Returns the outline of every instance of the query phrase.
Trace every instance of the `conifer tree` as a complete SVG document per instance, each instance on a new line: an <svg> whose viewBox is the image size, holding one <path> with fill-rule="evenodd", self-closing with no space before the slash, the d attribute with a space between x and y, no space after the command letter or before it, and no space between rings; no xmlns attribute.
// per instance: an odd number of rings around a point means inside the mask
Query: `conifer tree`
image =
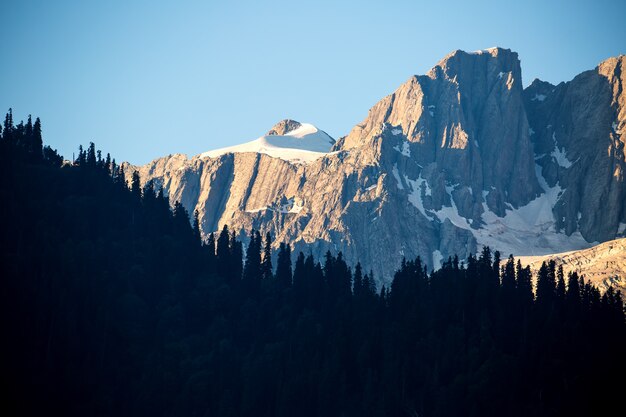
<svg viewBox="0 0 626 417"><path fill-rule="evenodd" d="M300 308L305 307L308 296L310 296L309 283L310 274L307 268L307 260L303 252L299 252L298 256L296 260L293 272L294 304Z"/></svg>
<svg viewBox="0 0 626 417"><path fill-rule="evenodd" d="M500 271L501 255L499 251L496 250L494 253L493 260L492 268L495 275L499 277Z"/></svg>
<svg viewBox="0 0 626 417"><path fill-rule="evenodd" d="M200 227L199 216L198 209L194 210L193 222L193 226L192 226L194 238L196 241L202 243L201 232Z"/></svg>
<svg viewBox="0 0 626 417"><path fill-rule="evenodd" d="M293 275L293 286L296 291L302 291L305 287L305 273L304 269L305 265L305 256L303 252L299 252L298 256L295 263Z"/></svg>
<svg viewBox="0 0 626 417"><path fill-rule="evenodd" d="M388 297L387 290L385 286L386 285L383 285L380 292L379 298L382 305L385 306L387 305L387 301Z"/></svg>
<svg viewBox="0 0 626 417"><path fill-rule="evenodd" d="M343 258L342 252L339 252L337 258L334 258L329 251L327 251L325 263L323 272L325 281L330 293L331 298L343 298L351 294L352 294L352 289L351 274Z"/></svg>
<svg viewBox="0 0 626 417"><path fill-rule="evenodd" d="M467 260L467 269L466 269L468 277L470 277L470 280L474 280L477 276L478 262L475 256L471 253L470 253Z"/></svg>
<svg viewBox="0 0 626 417"><path fill-rule="evenodd" d="M291 252L291 248L289 244L285 244L284 242L281 242L279 248L277 260L276 277L279 287L284 288L291 286L292 282Z"/></svg>
<svg viewBox="0 0 626 417"><path fill-rule="evenodd" d="M156 193L154 189L154 184L153 180L149 180L144 186L142 194L144 203L151 204L156 200Z"/></svg>
<svg viewBox="0 0 626 417"><path fill-rule="evenodd" d="M589 311L591 308L591 299L590 288L586 282L584 276L580 276L579 280L580 296L581 306L583 311Z"/></svg>
<svg viewBox="0 0 626 417"><path fill-rule="evenodd" d="M569 304L571 308L577 308L580 304L580 292L579 279L578 275L575 271L569 273L568 278L567 293L566 297Z"/></svg>
<svg viewBox="0 0 626 417"><path fill-rule="evenodd" d="M238 283L242 278L243 270L243 246L242 242L237 239L236 235L234 230L232 230L230 236L229 246L230 254L230 262L228 274L230 276Z"/></svg>
<svg viewBox="0 0 626 417"><path fill-rule="evenodd" d="M107 153L104 163L103 169L109 176L111 173L111 165L112 163L110 153Z"/></svg>
<svg viewBox="0 0 626 417"><path fill-rule="evenodd" d="M520 301L524 306L529 306L532 302L534 298L532 283L532 274L529 266L522 268L520 261L518 259L516 269L516 273L517 277L516 286L517 293Z"/></svg>
<svg viewBox="0 0 626 417"><path fill-rule="evenodd" d="M376 295L376 285L373 270L370 270L369 274L366 274L363 281L363 287L365 292L371 296Z"/></svg>
<svg viewBox="0 0 626 417"><path fill-rule="evenodd" d="M261 245L259 232L253 229L250 235L250 241L246 253L243 275L243 280L247 289L253 291L257 289L262 276L261 269Z"/></svg>
<svg viewBox="0 0 626 417"><path fill-rule="evenodd" d="M131 185L131 192L134 197L139 201L141 198L141 192L140 177L138 171L134 170L132 174ZM177 201L175 207L181 203ZM176 215L176 210L175 213Z"/></svg>
<svg viewBox="0 0 626 417"><path fill-rule="evenodd" d="M11 143L12 145L13 139L13 135L12 135L14 127L13 124L12 108L9 108L9 109L5 116L4 124L3 139L6 143Z"/></svg>
<svg viewBox="0 0 626 417"><path fill-rule="evenodd" d="M491 250L489 246L483 246L480 257L479 258L479 262L483 263L483 264L491 266Z"/></svg>
<svg viewBox="0 0 626 417"><path fill-rule="evenodd" d="M566 287L564 277L563 266L559 265L557 273L556 295L556 297L560 300L565 300L566 291Z"/></svg>
<svg viewBox="0 0 626 417"><path fill-rule="evenodd" d="M272 247L271 249L272 241L271 234L267 231L265 238L264 247L261 265L261 272L263 280L271 280L273 277L273 269L271 257L272 255Z"/></svg>
<svg viewBox="0 0 626 417"><path fill-rule="evenodd" d="M327 251L324 258L325 259L324 264L323 270L326 280L328 280L333 274L334 263L334 259L329 249ZM327 285L331 285L328 283L327 281Z"/></svg>
<svg viewBox="0 0 626 417"><path fill-rule="evenodd" d="M84 167L86 163L86 157L85 152L83 149L82 143L79 147L77 162L79 166Z"/></svg>
<svg viewBox="0 0 626 417"><path fill-rule="evenodd" d="M217 240L216 249L216 253L218 273L223 276L227 276L227 274L232 264L231 258L230 239L230 235L229 230L227 225L225 224L222 229Z"/></svg>
<svg viewBox="0 0 626 417"><path fill-rule="evenodd" d="M215 243L215 236L214 232L211 232L208 237L205 245L207 249L210 259L210 260L214 260L212 259L215 258L215 250L216 252Z"/></svg>
<svg viewBox="0 0 626 417"><path fill-rule="evenodd" d="M23 121L19 122L14 128L13 133L15 144L28 154L30 146L24 133L25 129Z"/></svg>
<svg viewBox="0 0 626 417"><path fill-rule="evenodd" d="M305 293L304 296L306 305L315 308L319 307L324 289L324 275L319 263L315 262L312 254L310 254L305 258L304 271L304 289Z"/></svg>
<svg viewBox="0 0 626 417"><path fill-rule="evenodd" d="M91 168L94 168L96 165L96 157L95 144L91 141L87 151L86 160L86 165Z"/></svg>
<svg viewBox="0 0 626 417"><path fill-rule="evenodd" d="M33 130L32 117L29 113L28 117L27 122L24 127L23 137L24 136L23 140L25 147L26 151L30 154L32 159L35 159L34 151L33 134Z"/></svg>
<svg viewBox="0 0 626 417"><path fill-rule="evenodd" d="M174 205L173 212L173 216L175 220L175 224L179 227L178 231L181 232L184 230L190 229L190 225L189 220L188 213L180 201L176 201ZM133 173L133 185L134 183L134 177L135 173ZM132 190L133 195L136 195L134 190ZM139 197L141 192L139 188Z"/></svg>
<svg viewBox="0 0 626 417"><path fill-rule="evenodd" d="M336 267L337 272L337 276L339 279L338 285L339 284L340 295L346 297L352 294L352 275L350 269L347 264L343 258L343 253L340 251L337 256Z"/></svg>
<svg viewBox="0 0 626 417"><path fill-rule="evenodd" d="M515 263L514 259L512 255L510 255L504 267L504 270L502 276L502 288L504 292L507 296L512 296L513 292L514 294L516 284L515 279Z"/></svg>
<svg viewBox="0 0 626 417"><path fill-rule="evenodd" d="M49 146L45 145L43 149L42 154L43 154L43 158L46 162L52 166L58 167L62 165L63 161L63 158L58 154L57 150L53 149Z"/></svg>
<svg viewBox="0 0 626 417"><path fill-rule="evenodd" d="M116 177L118 172L118 168L116 163L115 158L112 158L111 163L109 175L112 177L114 184L116 181Z"/></svg>
<svg viewBox="0 0 626 417"><path fill-rule="evenodd" d="M353 294L358 297L359 297L363 294L364 286L364 279L362 273L362 268L360 262L357 262L357 266L356 264L354 274L353 281Z"/></svg>
<svg viewBox="0 0 626 417"><path fill-rule="evenodd" d="M119 165L118 170L116 177L116 183L121 187L125 189L129 188L128 187L128 184L126 180L125 170L123 165ZM84 158L84 151L83 153L83 160Z"/></svg>
<svg viewBox="0 0 626 417"><path fill-rule="evenodd" d="M43 152L43 144L42 133L41 122L39 117L37 117L34 123L33 127L32 138L32 142L33 150L32 150L35 160L40 160L42 156ZM29 118L30 120L30 115Z"/></svg>
<svg viewBox="0 0 626 417"><path fill-rule="evenodd" d="M27 120L27 122L25 126L25 135L30 139L32 136L33 132L33 128L32 115L29 114Z"/></svg>
<svg viewBox="0 0 626 417"><path fill-rule="evenodd" d="M487 297L499 284L499 270L500 256L497 250L494 257L496 262L492 263L492 253L490 247L484 246L477 262L478 272L479 270L481 298Z"/></svg>
<svg viewBox="0 0 626 417"><path fill-rule="evenodd" d="M551 267L547 263L543 262L538 273L537 280L537 288L536 293L537 303L541 305L546 305L551 303L554 298L555 294L555 287L554 276L551 272Z"/></svg>

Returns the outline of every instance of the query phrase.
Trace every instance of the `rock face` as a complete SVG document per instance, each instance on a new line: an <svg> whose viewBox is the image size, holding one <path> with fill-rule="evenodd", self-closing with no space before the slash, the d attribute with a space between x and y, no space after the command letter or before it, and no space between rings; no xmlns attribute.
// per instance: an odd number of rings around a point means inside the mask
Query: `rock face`
<svg viewBox="0 0 626 417"><path fill-rule="evenodd" d="M626 293L626 239L622 238L616 240L608 241L588 249L563 253L542 256L526 257L519 257L523 265L529 265L533 271L538 271L542 263L554 260L557 266L562 265L566 276L571 272L576 272L604 292L611 286L622 291L622 294Z"/></svg>
<svg viewBox="0 0 626 417"><path fill-rule="evenodd" d="M252 228L274 235L275 244L285 241L320 258L326 250L342 251L349 262L361 261L382 282L388 282L403 257L421 256L432 267L454 253L464 258L484 244L515 255L541 255L590 247L592 241L612 239L626 230L623 141L620 132L626 129L622 66L625 57L609 59L596 68L556 87L537 81L524 91L518 54L505 49L493 48L473 53L454 51L423 76L414 76L371 108L366 119L335 143L326 134L310 125L283 119L264 136L249 143L192 157L170 155L140 167L126 166L127 175L137 168L143 182L152 180L169 194L171 202L178 200L191 212L198 210L203 234L219 230L225 224L243 234Z"/></svg>
<svg viewBox="0 0 626 417"><path fill-rule="evenodd" d="M272 127L266 134L267 136L274 135L285 135L290 132L294 131L302 126L299 122L289 119L284 119Z"/></svg>
<svg viewBox="0 0 626 417"><path fill-rule="evenodd" d="M437 185L433 178L440 175L446 183L455 184L458 189L472 189L471 193L453 195L462 215L479 223L482 210L482 189L487 192L487 206L496 213L503 216L506 203L516 207L526 204L541 192L534 170L533 155L528 126L523 107L521 69L517 54L506 49L495 48L471 54L458 50L450 54L437 64L426 76L413 76L392 94L384 98L371 109L367 118L353 129L343 142L342 147L348 149L366 144L369 139L376 136L381 125L387 123L401 131L416 162L425 167L433 165L428 183ZM445 198L437 198L432 207L439 210ZM443 196L445 191L437 187L432 191Z"/></svg>
<svg viewBox="0 0 626 417"><path fill-rule="evenodd" d="M624 232L622 224L626 221L626 197L624 144L626 140L626 95L623 90L626 85L626 74L622 71L626 65L626 55L603 61L596 69L582 73L569 82L555 86L536 80L525 90L524 97L536 153L535 157L548 184L552 186L558 184L564 191L554 209L557 228L567 234L571 234L578 230L587 241L606 241Z"/></svg>

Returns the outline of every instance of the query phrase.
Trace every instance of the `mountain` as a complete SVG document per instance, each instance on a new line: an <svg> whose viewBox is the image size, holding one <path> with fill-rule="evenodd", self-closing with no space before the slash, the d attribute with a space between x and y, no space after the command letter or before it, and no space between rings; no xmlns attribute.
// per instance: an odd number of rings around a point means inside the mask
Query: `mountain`
<svg viewBox="0 0 626 417"><path fill-rule="evenodd" d="M542 255L589 248L592 244L623 236L626 226L623 138L621 133L626 127L626 108L622 67L626 57L611 58L569 82L554 86L537 80L524 90L518 53L502 48L492 48L471 53L457 50L446 56L425 75L412 77L372 107L365 119L331 146L332 139L315 127L285 119L258 140L190 157L179 154L160 158L140 167L125 165L127 176L137 169L144 183L151 180L166 191L172 202L180 201L189 212L198 211L201 229L205 236L226 224L243 234L252 228L273 234L275 243L287 242L315 256L342 251L349 264L360 260L367 270L372 269L379 282L389 283L391 272L403 259L421 256L430 267L440 265L442 260L457 253L463 259L485 244L508 255Z"/></svg>

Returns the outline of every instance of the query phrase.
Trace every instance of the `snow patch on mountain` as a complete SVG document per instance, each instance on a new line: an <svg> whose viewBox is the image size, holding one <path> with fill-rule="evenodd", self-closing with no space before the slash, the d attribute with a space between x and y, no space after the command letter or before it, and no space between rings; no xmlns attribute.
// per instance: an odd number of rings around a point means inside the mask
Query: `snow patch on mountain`
<svg viewBox="0 0 626 417"><path fill-rule="evenodd" d="M507 255L511 253L518 255L542 255L557 252L583 249L590 247L592 243L587 242L578 231L569 236L557 230L556 223L552 210L564 191L558 184L553 187L549 186L542 175L540 166L536 164L536 174L540 184L545 192L524 206L514 209L507 208L505 217L499 217L494 213L483 202L484 210L482 218L485 225L479 229L473 231L479 245L487 245L498 250Z"/></svg>
<svg viewBox="0 0 626 417"><path fill-rule="evenodd" d="M256 213L267 210L269 208L266 206L262 206L264 207L254 208L256 209L245 210L246 213Z"/></svg>
<svg viewBox="0 0 626 417"><path fill-rule="evenodd" d="M484 49L474 51L469 54L475 55L479 55L487 53L490 54L494 52L496 50L500 48L496 46L497 47L492 47Z"/></svg>
<svg viewBox="0 0 626 417"><path fill-rule="evenodd" d="M275 211L284 214L292 214L299 213L304 208L301 202L296 201L294 198L286 199L283 197L281 203L274 203L270 206L265 206L247 210L244 212L253 214L265 211Z"/></svg>
<svg viewBox="0 0 626 417"><path fill-rule="evenodd" d="M450 221L454 225L460 228L472 231L470 222L459 214L458 209L454 200L452 196L452 192L457 185L446 185L446 193L450 196L451 206L442 206L441 209L434 212L437 217L442 223L446 220Z"/></svg>
<svg viewBox="0 0 626 417"><path fill-rule="evenodd" d="M401 181L400 175L398 169L397 164L394 164L393 168L392 169L392 174L395 178L397 182L397 185L398 189L403 190L404 188Z"/></svg>
<svg viewBox="0 0 626 417"><path fill-rule="evenodd" d="M441 268L442 264L444 258L442 254L439 250L435 250L432 255L433 261L433 269L437 269Z"/></svg>
<svg viewBox="0 0 626 417"><path fill-rule="evenodd" d="M552 138L555 146L553 151L550 155L554 158L558 165L564 168L569 168L574 164L567 158L565 150L561 149L558 145L556 141L556 134L553 132Z"/></svg>
<svg viewBox="0 0 626 417"><path fill-rule="evenodd" d="M423 204L422 195L422 190L425 196L431 195L431 190L426 180L422 178L421 173L417 180L411 180L405 176L405 180L410 185L411 191L408 196L409 202L412 204L425 216L427 215L425 208Z"/></svg>
<svg viewBox="0 0 626 417"><path fill-rule="evenodd" d="M410 158L411 154L409 143L408 141L404 141L402 144L402 148L400 150L400 147L396 145L395 147L394 145L394 149L399 152L403 155Z"/></svg>
<svg viewBox="0 0 626 417"><path fill-rule="evenodd" d="M563 190L558 184L553 187L549 186L542 175L540 166L536 165L537 177L545 192L524 206L517 208L509 206L505 209L505 217L500 217L490 210L487 204L483 203L482 223L479 228L472 228L473 221L459 214L452 192L457 185L450 185L445 188L450 197L451 206L445 206L433 213L442 223L447 220L457 227L470 231L476 239L479 247L484 245L500 251L504 254L527 255L544 255L559 252L585 249L596 243L588 243L578 231L568 236L557 229L552 209L561 197ZM426 214L419 193L414 192L409 195L409 201ZM483 191L483 196L487 197L488 191Z"/></svg>
<svg viewBox="0 0 626 417"><path fill-rule="evenodd" d="M335 142L328 134L311 124L303 123L300 127L283 135L268 135L262 136L255 140L238 145L227 147L205 152L199 155L200 158L215 158L228 153L242 153L247 152L267 154L272 157L299 163L306 163L311 162L330 153L331 148Z"/></svg>

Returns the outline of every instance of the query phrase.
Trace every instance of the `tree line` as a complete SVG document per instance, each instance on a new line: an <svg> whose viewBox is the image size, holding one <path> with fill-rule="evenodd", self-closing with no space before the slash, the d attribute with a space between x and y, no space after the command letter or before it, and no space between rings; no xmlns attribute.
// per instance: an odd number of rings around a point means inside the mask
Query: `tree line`
<svg viewBox="0 0 626 417"><path fill-rule="evenodd" d="M10 111L0 132L0 229L0 253L3 377L7 383L3 404L15 414L197 416L503 416L602 415L618 412L624 387L626 335L622 295L610 287L604 294L576 273L566 275L553 262L544 264L535 276L512 257L504 259L489 247L463 261L453 256L434 272L419 258L403 261L389 286L377 289L373 273L347 265L340 252L318 259L304 253L292 254L290 245L281 242L275 252L271 234L249 231L245 246L237 232L227 227L202 239L197 212L190 216L178 201L171 205L165 192L150 181L143 188L136 172L127 185L123 168L91 144L69 163L41 141L41 121L14 124Z"/></svg>

